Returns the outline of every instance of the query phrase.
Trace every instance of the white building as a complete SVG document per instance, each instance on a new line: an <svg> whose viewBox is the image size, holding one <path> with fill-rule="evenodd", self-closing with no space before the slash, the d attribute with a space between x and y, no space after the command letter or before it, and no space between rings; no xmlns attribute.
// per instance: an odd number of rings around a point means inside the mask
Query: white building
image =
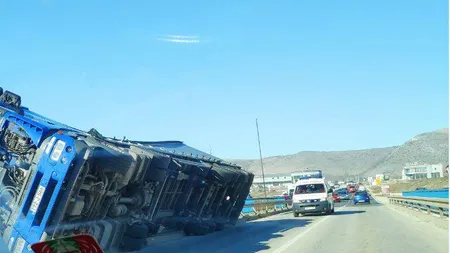
<svg viewBox="0 0 450 253"><path fill-rule="evenodd" d="M287 187L292 182L292 178L290 174L285 173L281 174L282 173L278 174L265 174L264 180L267 188L276 187ZM256 176L256 174L253 181L253 186L258 186L263 187L263 177L260 175Z"/></svg>
<svg viewBox="0 0 450 253"><path fill-rule="evenodd" d="M420 164L422 165L417 164L413 164L411 165L406 165L402 170L402 179L407 180L413 179L434 178L444 177L444 168L443 164Z"/></svg>

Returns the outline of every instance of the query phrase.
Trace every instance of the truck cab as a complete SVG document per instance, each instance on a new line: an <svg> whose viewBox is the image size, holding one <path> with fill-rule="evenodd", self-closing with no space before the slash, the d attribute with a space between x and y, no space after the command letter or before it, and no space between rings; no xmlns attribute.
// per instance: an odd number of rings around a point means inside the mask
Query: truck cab
<svg viewBox="0 0 450 253"><path fill-rule="evenodd" d="M297 181L293 197L293 204L292 208L294 217L298 217L301 213L301 215L312 213L322 213L329 214L334 213L334 202L332 196L332 189L328 186L323 178L320 179L316 178L308 178L306 179L302 179Z"/></svg>

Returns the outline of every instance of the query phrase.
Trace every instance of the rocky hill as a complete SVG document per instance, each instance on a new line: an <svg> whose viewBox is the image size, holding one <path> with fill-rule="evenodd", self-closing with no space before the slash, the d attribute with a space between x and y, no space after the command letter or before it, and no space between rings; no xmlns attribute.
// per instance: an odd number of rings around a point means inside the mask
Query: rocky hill
<svg viewBox="0 0 450 253"><path fill-rule="evenodd" d="M449 137L448 128L421 134L414 137L402 145L396 148L379 164L374 169L374 173L393 170L399 171L403 167L405 163L412 163L416 162L421 163L442 163L447 166L449 159L448 155L449 149Z"/></svg>
<svg viewBox="0 0 450 253"><path fill-rule="evenodd" d="M358 150L326 152L305 151L290 155L268 157L263 159L264 167L266 173L282 173L295 171L304 168L321 168L328 177L346 177L352 175L359 175L366 176L387 171L394 175L401 175L401 169L405 163L415 162L422 163L441 163L448 164L448 147L449 141L448 128L422 134L416 136L402 145L398 146L382 148ZM261 170L259 160L255 160L233 160L229 161L240 165L244 169L259 174Z"/></svg>

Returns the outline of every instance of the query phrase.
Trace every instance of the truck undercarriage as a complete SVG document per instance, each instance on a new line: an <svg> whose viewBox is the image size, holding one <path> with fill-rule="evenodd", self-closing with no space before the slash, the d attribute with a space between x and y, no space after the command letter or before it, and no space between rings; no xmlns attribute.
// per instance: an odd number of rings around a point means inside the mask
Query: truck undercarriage
<svg viewBox="0 0 450 253"><path fill-rule="evenodd" d="M12 252L31 252L29 245L36 242L69 235L87 233L94 235L104 250L119 248L126 251L138 250L146 246L146 237L154 235L163 228L184 230L187 235L199 235L223 229L226 224L234 224L239 217L253 181L253 175L238 167L177 141L156 142L127 141L104 137L94 130L86 132L62 124L39 115L20 105L20 97L10 92L1 90L0 103L0 224L3 238Z"/></svg>

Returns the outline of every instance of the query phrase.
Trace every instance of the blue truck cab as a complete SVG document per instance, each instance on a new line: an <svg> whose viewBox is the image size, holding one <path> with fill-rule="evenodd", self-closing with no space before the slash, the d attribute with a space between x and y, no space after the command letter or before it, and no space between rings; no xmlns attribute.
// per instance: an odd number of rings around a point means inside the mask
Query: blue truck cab
<svg viewBox="0 0 450 253"><path fill-rule="evenodd" d="M1 182L0 199L0 223L3 239L11 251L15 252L30 251L29 242L39 241L48 222L50 212L53 208L68 171L75 166L74 161L76 154L74 135L77 135L80 131L34 113L20 105L20 97L12 92L0 90L0 137L1 167L0 178Z"/></svg>

